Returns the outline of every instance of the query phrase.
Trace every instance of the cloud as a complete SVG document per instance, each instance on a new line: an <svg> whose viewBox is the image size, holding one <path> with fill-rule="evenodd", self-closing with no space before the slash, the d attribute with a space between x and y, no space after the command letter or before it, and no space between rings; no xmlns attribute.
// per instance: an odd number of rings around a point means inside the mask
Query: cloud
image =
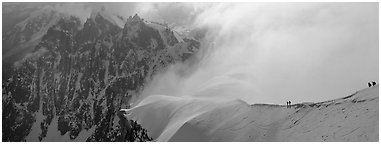
<svg viewBox="0 0 381 144"><path fill-rule="evenodd" d="M138 3L135 8L135 10L138 14L147 19L155 21L164 22L171 24L178 25L188 25L193 22L196 16L207 6L211 5L211 3L157 3Z"/></svg>
<svg viewBox="0 0 381 144"><path fill-rule="evenodd" d="M288 100L300 102L307 101L321 101L345 96L365 87L367 81L378 79L378 3L214 3L201 9L192 20L191 24L195 27L209 29L206 38L211 44L203 43L203 49L208 49L208 56L203 58L191 74L184 77L176 73L176 69L190 69L179 64L157 77L155 83L146 87L165 87L165 91L147 89L144 93L155 94L184 95L227 98L239 98L251 103L282 103Z"/></svg>

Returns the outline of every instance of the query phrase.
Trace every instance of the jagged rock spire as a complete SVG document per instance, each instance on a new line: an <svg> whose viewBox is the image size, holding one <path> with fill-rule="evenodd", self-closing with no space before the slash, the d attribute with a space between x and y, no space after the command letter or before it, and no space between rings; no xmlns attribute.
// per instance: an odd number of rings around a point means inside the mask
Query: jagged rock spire
<svg viewBox="0 0 381 144"><path fill-rule="evenodd" d="M139 14L135 14L132 18L132 16L129 16L128 20L127 18L127 22L133 22L142 21L142 19L137 15Z"/></svg>

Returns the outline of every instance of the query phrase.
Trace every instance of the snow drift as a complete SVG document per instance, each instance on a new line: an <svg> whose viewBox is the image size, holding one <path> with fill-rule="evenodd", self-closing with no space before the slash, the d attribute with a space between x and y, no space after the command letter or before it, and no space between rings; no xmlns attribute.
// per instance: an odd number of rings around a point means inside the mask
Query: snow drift
<svg viewBox="0 0 381 144"><path fill-rule="evenodd" d="M149 132L150 136L157 141L378 141L379 112L378 111L378 95L379 85L373 87L361 90L349 96L333 100L316 103L306 103L294 104L290 109L283 105L257 104L250 105L243 101L239 100L219 100L207 98L181 97L176 97L160 95L155 95L147 97L134 107L130 109L121 109L127 112L126 116L135 120L142 124Z"/></svg>

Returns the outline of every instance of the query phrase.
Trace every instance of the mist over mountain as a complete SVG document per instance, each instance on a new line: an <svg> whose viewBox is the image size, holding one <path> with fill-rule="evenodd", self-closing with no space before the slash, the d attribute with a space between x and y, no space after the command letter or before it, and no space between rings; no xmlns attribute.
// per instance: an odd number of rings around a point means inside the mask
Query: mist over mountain
<svg viewBox="0 0 381 144"><path fill-rule="evenodd" d="M378 130L371 126L378 126L378 84L366 85L366 83L378 80L378 3L105 3L67 3L2 3L3 11L2 89L3 141L162 141L378 141ZM331 125L321 129L313 125ZM292 101L293 106L285 106L286 102ZM326 131L335 132L326 135Z"/></svg>

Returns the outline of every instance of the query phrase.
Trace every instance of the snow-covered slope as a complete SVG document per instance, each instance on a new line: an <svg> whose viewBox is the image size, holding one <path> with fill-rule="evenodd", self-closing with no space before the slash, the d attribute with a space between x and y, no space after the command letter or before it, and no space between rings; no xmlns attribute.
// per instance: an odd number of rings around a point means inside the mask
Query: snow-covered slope
<svg viewBox="0 0 381 144"><path fill-rule="evenodd" d="M258 104L250 105L240 100L218 100L201 98L185 97L161 96L160 95L152 96L146 98L134 108L121 110L127 112L129 118L135 119L143 125L149 132L150 136L159 141L378 141L379 112L378 111L379 100L378 85L373 87L358 91L352 95L343 98L317 103L305 103L292 105L292 108L288 108L284 105L278 105Z"/></svg>

